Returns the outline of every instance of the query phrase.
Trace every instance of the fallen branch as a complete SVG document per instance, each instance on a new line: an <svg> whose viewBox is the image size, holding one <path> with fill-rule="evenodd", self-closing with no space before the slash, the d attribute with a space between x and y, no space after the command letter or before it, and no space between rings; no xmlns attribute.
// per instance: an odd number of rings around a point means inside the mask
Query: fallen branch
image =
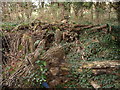
<svg viewBox="0 0 120 90"><path fill-rule="evenodd" d="M82 25L75 25L74 28L79 28L88 26L90 25L86 25L82 24L84 25L80 24Z"/></svg>
<svg viewBox="0 0 120 90"><path fill-rule="evenodd" d="M106 28L109 26L107 25L101 25L103 26L99 26L91 28L91 30L96 30Z"/></svg>
<svg viewBox="0 0 120 90"><path fill-rule="evenodd" d="M120 60L113 61L112 59L112 61L108 60L106 61L99 61L87 62L83 63L83 65L79 68L85 68L94 69L98 69L111 68L120 68Z"/></svg>
<svg viewBox="0 0 120 90"><path fill-rule="evenodd" d="M82 27L81 29L88 29L94 27L93 25L89 25L89 26Z"/></svg>

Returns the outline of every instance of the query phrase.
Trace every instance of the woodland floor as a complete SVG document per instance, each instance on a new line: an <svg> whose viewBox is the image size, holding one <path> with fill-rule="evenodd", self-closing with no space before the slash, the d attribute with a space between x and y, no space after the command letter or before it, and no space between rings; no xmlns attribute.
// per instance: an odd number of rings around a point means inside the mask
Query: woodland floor
<svg viewBox="0 0 120 90"><path fill-rule="evenodd" d="M51 24L45 23L38 21L34 21L31 23L27 24L13 25L15 24L7 25L2 25L1 35L2 39L2 51L3 59L2 57L3 67L3 81L1 82L4 86L20 88L42 87L41 83L46 81L51 88L120 88L120 30L119 32L120 26L112 26L107 24L103 25L73 24L63 23Z"/></svg>

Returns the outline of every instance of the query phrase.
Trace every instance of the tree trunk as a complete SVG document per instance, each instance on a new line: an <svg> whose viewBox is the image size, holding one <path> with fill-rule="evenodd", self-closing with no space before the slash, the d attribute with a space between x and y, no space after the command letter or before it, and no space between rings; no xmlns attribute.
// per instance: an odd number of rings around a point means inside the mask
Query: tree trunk
<svg viewBox="0 0 120 90"><path fill-rule="evenodd" d="M44 7L44 2L41 2L41 5L43 9Z"/></svg>
<svg viewBox="0 0 120 90"><path fill-rule="evenodd" d="M94 10L92 5L91 10L91 20L95 19L94 18L93 16L94 14L93 10Z"/></svg>
<svg viewBox="0 0 120 90"><path fill-rule="evenodd" d="M96 19L99 24L100 20L99 21L100 17L99 19L100 15L99 17L99 11L96 11Z"/></svg>
<svg viewBox="0 0 120 90"><path fill-rule="evenodd" d="M113 6L113 7L116 11L117 15L118 23L120 26L120 0L119 2L115 2Z"/></svg>
<svg viewBox="0 0 120 90"><path fill-rule="evenodd" d="M109 21L111 18L111 8L109 11Z"/></svg>
<svg viewBox="0 0 120 90"><path fill-rule="evenodd" d="M120 9L116 10L117 14L118 23L120 26Z"/></svg>
<svg viewBox="0 0 120 90"><path fill-rule="evenodd" d="M61 18L64 19L65 13L65 7L63 2L61 2L58 4L59 5L57 6L62 8L61 14Z"/></svg>
<svg viewBox="0 0 120 90"><path fill-rule="evenodd" d="M76 10L74 10L76 18L77 17L78 19L78 11Z"/></svg>
<svg viewBox="0 0 120 90"><path fill-rule="evenodd" d="M109 4L109 21L111 18L111 1Z"/></svg>
<svg viewBox="0 0 120 90"><path fill-rule="evenodd" d="M100 22L99 18L100 20L99 16L100 18L99 12L98 8L99 10L99 2L97 2L95 6L96 8L96 19L98 23Z"/></svg>

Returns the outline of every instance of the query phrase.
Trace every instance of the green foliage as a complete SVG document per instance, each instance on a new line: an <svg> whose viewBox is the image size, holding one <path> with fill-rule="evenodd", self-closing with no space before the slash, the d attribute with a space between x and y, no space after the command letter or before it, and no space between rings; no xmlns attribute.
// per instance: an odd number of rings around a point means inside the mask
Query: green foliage
<svg viewBox="0 0 120 90"><path fill-rule="evenodd" d="M83 88L92 88L91 83L90 85L90 80L97 81L100 86L101 84L102 88L120 88L120 80L119 82L120 77L115 75L110 74L106 74L98 75L99 76L93 75L93 74L90 69L81 69L83 70L79 72L78 70L82 64L81 63L88 61L96 61L113 60L119 60L120 56L120 48L118 42L119 42L118 38L119 34L118 36L119 31L118 27L114 27L111 33L106 33L103 31L102 30L98 31L97 30L93 32L91 29L85 29L83 33L80 36L80 40L82 43L82 45L81 44L77 46L83 46L84 46L82 51L78 53L73 50L69 53L67 55L68 63L69 63L73 66L70 66L71 70L71 77L73 77L75 78L74 83L80 84L79 85ZM119 69L118 71L114 71L113 73L119 73L120 71ZM71 47L72 49L73 45L69 45L69 49ZM85 60L84 61L81 57L83 56ZM116 37L114 40L113 36ZM84 52L84 55L81 53ZM71 87L69 83L68 86L70 86ZM95 40L93 39L96 38Z"/></svg>
<svg viewBox="0 0 120 90"><path fill-rule="evenodd" d="M84 2L73 2L73 7L76 14L77 14L80 9L84 7L83 6Z"/></svg>
<svg viewBox="0 0 120 90"><path fill-rule="evenodd" d="M84 9L82 8L89 9L92 7L93 3L91 2L73 2L73 6L76 16L78 14L79 10ZM82 10L82 12L83 12L83 11Z"/></svg>
<svg viewBox="0 0 120 90"><path fill-rule="evenodd" d="M0 37L4 36L2 32L0 32Z"/></svg>
<svg viewBox="0 0 120 90"><path fill-rule="evenodd" d="M36 40L38 41L35 41L34 46L35 46L39 44L40 40Z"/></svg>
<svg viewBox="0 0 120 90"><path fill-rule="evenodd" d="M119 82L116 80L119 80L120 77L118 76L106 74L104 74L102 75L92 77L93 80L97 81L99 85L102 85L102 88L120 88L120 84L119 86L116 84L119 84L115 82Z"/></svg>
<svg viewBox="0 0 120 90"><path fill-rule="evenodd" d="M93 3L94 2L85 2L84 1L83 6L89 9L92 7Z"/></svg>
<svg viewBox="0 0 120 90"><path fill-rule="evenodd" d="M80 9L80 6L81 8L84 4L84 2L73 2L73 4L76 9Z"/></svg>
<svg viewBox="0 0 120 90"><path fill-rule="evenodd" d="M73 3L71 2L64 2L65 10L70 11L70 5Z"/></svg>
<svg viewBox="0 0 120 90"><path fill-rule="evenodd" d="M30 75L26 78L29 83L30 81L32 86L41 87L40 84L41 86L42 82L45 82L47 77L46 76L45 74L47 70L47 68L45 68L46 64L46 62L45 61L37 60L36 63L38 66L38 68L30 73Z"/></svg>
<svg viewBox="0 0 120 90"><path fill-rule="evenodd" d="M1 28L4 30L8 31L13 29L13 28L17 26L17 24L9 23L5 23L1 25Z"/></svg>
<svg viewBox="0 0 120 90"><path fill-rule="evenodd" d="M65 53L66 55L71 52L71 47L75 46L74 45L73 43L66 43L68 42L64 43L66 42L61 42L61 44L64 48Z"/></svg>

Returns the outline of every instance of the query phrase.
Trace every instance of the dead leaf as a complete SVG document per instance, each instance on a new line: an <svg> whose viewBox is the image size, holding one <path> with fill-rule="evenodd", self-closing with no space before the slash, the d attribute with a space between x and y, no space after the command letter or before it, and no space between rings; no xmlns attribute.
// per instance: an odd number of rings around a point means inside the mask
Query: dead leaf
<svg viewBox="0 0 120 90"><path fill-rule="evenodd" d="M77 69L78 72L82 72L84 70L80 69Z"/></svg>
<svg viewBox="0 0 120 90"><path fill-rule="evenodd" d="M112 40L115 40L115 38L116 37L112 36Z"/></svg>
<svg viewBox="0 0 120 90"><path fill-rule="evenodd" d="M50 71L53 76L56 76L59 72L59 68L57 67L54 67L50 68Z"/></svg>
<svg viewBox="0 0 120 90"><path fill-rule="evenodd" d="M93 37L92 42L98 42L100 41L96 38L94 38Z"/></svg>
<svg viewBox="0 0 120 90"><path fill-rule="evenodd" d="M67 71L70 70L66 67L61 67L61 70L65 70Z"/></svg>
<svg viewBox="0 0 120 90"><path fill-rule="evenodd" d="M99 86L97 82L93 81L90 82L92 86L96 89L101 88L100 84Z"/></svg>

